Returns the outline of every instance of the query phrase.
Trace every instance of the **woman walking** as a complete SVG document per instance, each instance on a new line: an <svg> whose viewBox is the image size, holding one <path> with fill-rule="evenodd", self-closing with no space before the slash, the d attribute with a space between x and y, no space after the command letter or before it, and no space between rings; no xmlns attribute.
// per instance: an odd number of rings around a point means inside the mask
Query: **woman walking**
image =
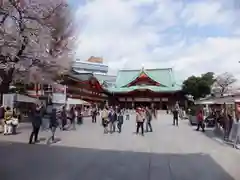
<svg viewBox="0 0 240 180"><path fill-rule="evenodd" d="M108 133L108 127L107 129L108 125L108 121L109 123L108 118L109 113L107 107L103 107L105 108L102 110L101 116L102 120L102 124L104 128L104 133Z"/></svg>
<svg viewBox="0 0 240 180"><path fill-rule="evenodd" d="M136 121L137 125L136 134L140 133L139 132L139 128L141 128L141 133L143 137L144 135L144 126L143 128L144 124L143 110L141 108L137 108L136 111Z"/></svg>

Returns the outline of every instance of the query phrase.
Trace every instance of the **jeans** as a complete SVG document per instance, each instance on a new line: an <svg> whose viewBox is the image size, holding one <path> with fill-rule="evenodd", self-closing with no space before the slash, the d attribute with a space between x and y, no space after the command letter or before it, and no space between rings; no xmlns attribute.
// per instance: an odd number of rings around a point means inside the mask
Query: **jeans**
<svg viewBox="0 0 240 180"><path fill-rule="evenodd" d="M146 132L148 132L150 128L150 133L151 132L153 131L152 128L151 121L147 121L146 124Z"/></svg>
<svg viewBox="0 0 240 180"><path fill-rule="evenodd" d="M178 127L178 117L173 117L173 125L177 125Z"/></svg>
<svg viewBox="0 0 240 180"><path fill-rule="evenodd" d="M31 133L29 141L29 144L32 144L33 136L34 138L34 142L37 142L38 140L38 135L40 127L33 127L32 133Z"/></svg>
<svg viewBox="0 0 240 180"><path fill-rule="evenodd" d="M96 123L96 115L93 115L92 118L92 123Z"/></svg>
<svg viewBox="0 0 240 180"><path fill-rule="evenodd" d="M137 122L137 127L136 131L137 135L139 132L139 128L141 128L141 134L144 135L144 126L143 128L144 122Z"/></svg>
<svg viewBox="0 0 240 180"><path fill-rule="evenodd" d="M201 126L201 128L204 133L205 129L205 125L203 121L199 121L197 125L197 130L198 132L200 128Z"/></svg>
<svg viewBox="0 0 240 180"><path fill-rule="evenodd" d="M117 125L119 133L121 133L122 127L122 123L118 123Z"/></svg>
<svg viewBox="0 0 240 180"><path fill-rule="evenodd" d="M53 142L55 138L56 127L52 127L50 128L51 130L51 136L48 140L47 142L49 143L51 139L52 143Z"/></svg>
<svg viewBox="0 0 240 180"><path fill-rule="evenodd" d="M116 129L116 125L115 120L114 122L110 122L110 132L115 132Z"/></svg>

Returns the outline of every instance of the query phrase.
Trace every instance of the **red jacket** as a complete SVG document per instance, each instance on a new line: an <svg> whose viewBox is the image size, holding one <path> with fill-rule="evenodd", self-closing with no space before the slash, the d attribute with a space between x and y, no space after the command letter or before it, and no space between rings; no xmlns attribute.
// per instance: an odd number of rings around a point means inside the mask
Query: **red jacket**
<svg viewBox="0 0 240 180"><path fill-rule="evenodd" d="M197 115L197 120L199 121L203 121L204 120L203 113L199 112Z"/></svg>

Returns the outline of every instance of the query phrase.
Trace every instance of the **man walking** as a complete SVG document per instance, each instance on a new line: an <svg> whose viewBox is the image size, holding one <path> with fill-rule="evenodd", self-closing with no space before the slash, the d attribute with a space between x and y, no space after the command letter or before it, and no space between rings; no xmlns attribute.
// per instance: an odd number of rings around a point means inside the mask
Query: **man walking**
<svg viewBox="0 0 240 180"><path fill-rule="evenodd" d="M179 106L177 102L174 107L172 112L173 114L173 125L176 126L174 125L178 126L178 122L179 110Z"/></svg>
<svg viewBox="0 0 240 180"><path fill-rule="evenodd" d="M66 127L67 121L67 117L66 106L64 105L61 112L61 124L63 132L65 129L66 131L65 125Z"/></svg>
<svg viewBox="0 0 240 180"><path fill-rule="evenodd" d="M55 132L58 125L57 117L57 113L56 108L53 108L52 111L50 118L50 122L49 127L51 131L51 137L48 139L47 144L49 144L51 140L53 143L55 139Z"/></svg>
<svg viewBox="0 0 240 180"><path fill-rule="evenodd" d="M42 122L41 109L37 104L36 110L35 108L32 112L31 118L32 122L32 132L29 139L29 144L31 144L33 143L32 141L34 136L34 144L35 143L39 142L38 139L38 135L41 124Z"/></svg>
<svg viewBox="0 0 240 180"><path fill-rule="evenodd" d="M139 132L139 128L141 128L141 133L143 137L144 135L144 126L143 128L144 123L143 110L141 108L137 108L136 111L136 121L137 125L136 134L140 133Z"/></svg>
<svg viewBox="0 0 240 180"><path fill-rule="evenodd" d="M92 123L96 123L97 111L96 107L94 106L92 109L92 113L91 111L92 115Z"/></svg>
<svg viewBox="0 0 240 180"><path fill-rule="evenodd" d="M152 113L148 107L146 107L146 132L149 132L149 128L151 133L152 132L152 130L153 132L151 123L152 119Z"/></svg>
<svg viewBox="0 0 240 180"><path fill-rule="evenodd" d="M111 133L115 132L116 128L117 115L114 109L111 109L110 113L109 113L110 127L110 133Z"/></svg>
<svg viewBox="0 0 240 180"><path fill-rule="evenodd" d="M123 109L121 109L118 116L118 122L117 126L118 128L118 132L121 133L123 122L124 117L123 116Z"/></svg>

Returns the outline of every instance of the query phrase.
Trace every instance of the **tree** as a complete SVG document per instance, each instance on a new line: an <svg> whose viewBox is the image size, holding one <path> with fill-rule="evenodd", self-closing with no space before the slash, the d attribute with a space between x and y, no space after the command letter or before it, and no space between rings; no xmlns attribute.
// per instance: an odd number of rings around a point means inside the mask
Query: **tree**
<svg viewBox="0 0 240 180"><path fill-rule="evenodd" d="M192 76L188 78L183 82L183 86L182 88L183 92L187 95L192 95L194 99L196 99L204 97L207 95L209 95L211 92L211 87L215 80L214 77L214 73L210 72L203 74L202 75L198 77L199 76Z"/></svg>
<svg viewBox="0 0 240 180"><path fill-rule="evenodd" d="M24 82L29 81L37 81L39 82L51 80L57 73L67 70L71 67L72 55L71 50L73 49L75 37L73 32L74 26L72 15L69 7L64 0L33 0L29 1L23 0L0 0L0 92L4 93L8 92L10 84L15 78L24 80Z"/></svg>
<svg viewBox="0 0 240 180"><path fill-rule="evenodd" d="M216 77L216 80L214 84L213 83L213 87L212 90L214 94L217 94L218 93L222 95L228 92L232 84L233 84L237 81L236 78L230 73L226 72L222 74L221 74Z"/></svg>

